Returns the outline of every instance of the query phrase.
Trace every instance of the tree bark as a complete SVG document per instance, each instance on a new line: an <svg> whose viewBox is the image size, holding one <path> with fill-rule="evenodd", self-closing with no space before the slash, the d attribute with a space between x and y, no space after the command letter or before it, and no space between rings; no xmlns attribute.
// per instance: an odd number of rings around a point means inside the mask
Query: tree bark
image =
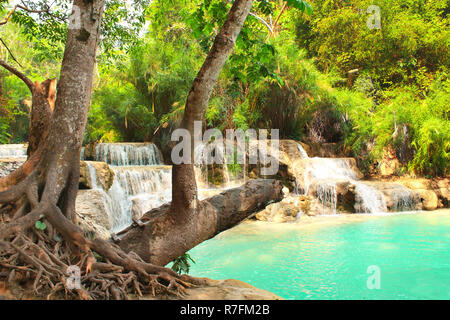
<svg viewBox="0 0 450 320"><path fill-rule="evenodd" d="M258 180L251 180L241 187L228 190L210 198L200 202L195 216L183 224L173 223L169 218L169 212L173 209L168 205L152 210L144 215L141 220L145 226L131 228L122 238L119 245L123 250L135 252L146 261L159 266L164 266L200 243L236 225L253 213L262 209L271 202L282 200L282 185L278 180L260 179Z"/></svg>
<svg viewBox="0 0 450 320"><path fill-rule="evenodd" d="M230 215L219 214L218 209L213 209L211 203L207 201L202 202L198 201L198 191L193 167L194 153L192 148L191 164L174 165L172 169L172 201L170 208L166 207L151 223L146 226L144 234L145 240L140 248L140 244L128 245L133 241L139 242L138 238L131 240L125 240L123 248L128 249L136 249L146 261L159 265L164 265L201 242L209 238L218 232L217 224L219 220L233 220ZM184 115L180 127L187 129L191 135L191 147L194 148L194 121L202 121L209 102L210 96L220 72L233 49L237 38L250 11L253 0L235 0L231 8L225 22L217 36L201 68L194 81L187 98ZM279 188L272 185L274 189L269 198L265 198L268 193L265 190L261 203L279 198ZM251 184L246 184L252 191ZM237 215L243 219L245 215ZM224 206L221 210L228 211ZM245 190L242 194L249 194Z"/></svg>
<svg viewBox="0 0 450 320"><path fill-rule="evenodd" d="M51 291L50 296L60 289L66 292L67 266L62 260L49 252L50 248L69 248L61 256L84 269L88 288L103 297L128 298L129 284L133 281L133 290L142 296L141 289L149 290L154 294L156 289L168 293L177 293L190 283L204 283L200 280L185 276L179 276L172 270L148 264L132 252L127 254L111 243L98 239L91 241L84 237L83 233L75 223L75 201L78 188L80 153L92 88L93 71L100 34L101 21L105 0L73 0L78 15L69 26L54 110L48 128L48 133L43 141L39 143L37 149L24 164L27 169L16 183L0 193L0 204L9 203L18 204L18 209L7 224L0 224L0 258L10 260L19 255L24 262L37 273L34 286L37 293L40 280L45 281ZM90 274L95 258L92 251L96 252L106 260L109 265L117 265L121 271L115 275ZM41 217L46 223L47 228L39 234L32 228ZM91 299L90 294L84 289L75 289L81 299ZM24 237L23 232L34 232L38 241ZM65 242L59 240L55 242L54 231L63 235ZM49 255L53 257L53 265L46 259ZM6 212L0 208L0 216ZM20 248L16 243L23 243ZM14 278L14 273L7 277Z"/></svg>
<svg viewBox="0 0 450 320"><path fill-rule="evenodd" d="M121 242L121 247L127 251L132 250L151 263L162 266L173 260L201 242L234 225L268 202L281 199L281 188L279 182L269 181L254 181L247 183L243 187L228 191L219 196L203 201L198 201L198 191L194 172L193 161L193 148L191 164L174 165L172 169L172 202L170 206L166 206L150 213L155 215L143 230L135 229L128 233ZM225 22L214 42L196 78L188 95L181 127L187 129L191 135L191 147L194 147L194 121L202 121L214 86L221 70L234 47L237 38L250 11L253 0L235 0Z"/></svg>
<svg viewBox="0 0 450 320"><path fill-rule="evenodd" d="M41 141L45 141L48 134L52 113L55 105L56 91L56 79L48 79L41 83L35 82L34 89L32 92L32 103L30 121L30 125L27 154L29 156L36 152Z"/></svg>
<svg viewBox="0 0 450 320"><path fill-rule="evenodd" d="M222 28L216 38L201 68L194 81L187 98L184 115L182 120L181 127L187 129L191 135L191 146L194 147L194 122L203 120L205 112L209 102L210 96L219 74L233 49L237 38L250 11L253 0L236 0L233 5ZM180 188L172 188L172 211L180 221L187 220L189 216L194 214L198 199L198 194L193 165L193 159L194 153L192 148L191 156L192 154L191 164L174 165L172 171L172 185Z"/></svg>
<svg viewBox="0 0 450 320"><path fill-rule="evenodd" d="M23 81L29 89L32 95L32 105L30 113L30 118L29 145L27 151L29 161L27 162L7 177L0 179L0 192L5 190L20 182L30 174L37 164L39 156L36 156L31 159L31 155L37 150L41 141L45 141L47 136L53 109L54 109L56 93L56 79L49 79L41 83L34 83L24 74L4 61L0 59L0 65Z"/></svg>

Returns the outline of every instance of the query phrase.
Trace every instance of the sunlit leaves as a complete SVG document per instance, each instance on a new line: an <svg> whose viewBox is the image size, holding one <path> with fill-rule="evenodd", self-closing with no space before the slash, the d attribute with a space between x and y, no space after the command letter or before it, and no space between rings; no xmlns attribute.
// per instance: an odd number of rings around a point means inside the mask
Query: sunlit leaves
<svg viewBox="0 0 450 320"><path fill-rule="evenodd" d="M173 270L179 274L186 273L188 273L190 269L190 262L191 262L195 263L194 259L187 253L186 253L181 256L177 258L173 261L172 270Z"/></svg>

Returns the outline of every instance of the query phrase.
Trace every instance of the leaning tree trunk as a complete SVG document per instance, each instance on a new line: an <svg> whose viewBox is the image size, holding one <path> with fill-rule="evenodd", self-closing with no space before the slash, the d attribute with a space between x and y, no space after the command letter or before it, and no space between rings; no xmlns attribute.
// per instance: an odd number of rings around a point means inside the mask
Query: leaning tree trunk
<svg viewBox="0 0 450 320"><path fill-rule="evenodd" d="M36 165L40 155L31 156L36 152L41 141L44 141L47 137L50 124L51 115L54 108L56 89L56 79L48 79L41 83L34 83L25 75L15 68L4 61L0 59L0 65L23 81L26 84L30 91L32 96L32 105L30 115L30 125L27 154L31 158L27 162L12 174L5 178L0 180L0 192L5 190L16 184L24 179L29 175Z"/></svg>
<svg viewBox="0 0 450 320"><path fill-rule="evenodd" d="M198 203L195 213L190 219L181 224L171 220L173 207L167 205L150 211L141 218L142 226L130 227L120 241L120 247L128 252L133 251L145 260L153 264L163 266L172 261L198 244L234 226L247 218L253 213L264 208L268 204L273 201L278 201L282 199L281 185L278 180L258 179L249 181L241 187L228 190Z"/></svg>
<svg viewBox="0 0 450 320"><path fill-rule="evenodd" d="M75 18L69 26L55 105L48 128L44 125L38 127L48 132L23 167L27 168L12 186L7 185L7 190L0 193L0 203L17 203L17 210L11 214L0 209L0 221L10 221L0 225L0 266L14 269L8 275L8 282L14 282L15 270L30 270L36 273L33 286L36 294L44 284L52 295L59 290L65 291L67 287L65 280L70 276L67 272L68 262L83 269L83 283L87 289L81 288L75 289L81 299L89 299L92 295L103 298L127 298L130 288L139 294L144 290L148 292L162 291L175 293L190 285L186 280L193 284L203 282L187 276L181 277L171 270L146 263L135 254L131 253L127 254L111 243L98 239L91 241L84 237L83 233L75 224L75 201L78 189L80 153L92 88L93 71L100 34L101 21L105 0L73 0L79 16ZM41 218L46 228L41 232L33 227ZM64 244L54 236L58 233L62 234L65 240ZM92 251L100 255L103 262L97 262ZM4 178L6 186L11 180L9 176ZM22 263L18 269L11 262Z"/></svg>
<svg viewBox="0 0 450 320"><path fill-rule="evenodd" d="M253 181L238 189L226 191L222 195L203 201L199 201L193 163L193 151L192 155L191 164L174 165L172 171L172 202L170 206L147 214L147 221L143 229L135 229L126 233L121 240L120 245L125 250L132 250L151 263L162 266L173 260L198 244L212 237L218 233L238 223L260 208L272 201L281 200L281 186L279 182L267 180ZM253 0L236 0L233 5L222 28L217 36L209 53L194 82L187 98L184 115L181 126L189 131L191 135L191 145L193 148L194 130L194 121L202 121L208 104L211 93L221 70L234 47L237 38L250 11Z"/></svg>

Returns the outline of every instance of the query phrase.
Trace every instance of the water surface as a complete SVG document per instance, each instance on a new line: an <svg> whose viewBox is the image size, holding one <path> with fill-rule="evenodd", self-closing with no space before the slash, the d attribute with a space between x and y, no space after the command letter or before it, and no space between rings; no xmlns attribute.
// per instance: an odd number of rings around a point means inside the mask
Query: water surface
<svg viewBox="0 0 450 320"><path fill-rule="evenodd" d="M201 244L188 253L198 262L191 268L190 275L220 279L234 278L247 282L257 287L271 291L286 299L450 299L450 210L441 211L382 215L347 215L307 218L299 223L283 224L260 222L244 223ZM369 266L376 266L380 272L380 289L369 289L366 280L375 273L367 273Z"/></svg>

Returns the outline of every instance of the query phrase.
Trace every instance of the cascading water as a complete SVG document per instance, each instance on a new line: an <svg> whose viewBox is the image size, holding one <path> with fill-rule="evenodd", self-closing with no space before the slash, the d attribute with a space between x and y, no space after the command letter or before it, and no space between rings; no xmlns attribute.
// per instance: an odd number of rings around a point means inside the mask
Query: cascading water
<svg viewBox="0 0 450 320"><path fill-rule="evenodd" d="M299 151L303 158L309 158L308 154L307 153L304 149L300 143L297 143L297 147Z"/></svg>
<svg viewBox="0 0 450 320"><path fill-rule="evenodd" d="M145 213L151 210L171 201L171 167L162 165L162 154L154 144L122 143L111 144L103 143L96 146L96 160L107 162L114 173L114 182L108 191L104 191L105 204L111 224L111 232L117 232L132 224L133 217L138 219ZM212 190L208 188L208 178L204 176L206 164L196 166L197 181L199 185L199 198L204 199L224 189L216 188ZM101 187L97 182L95 168L87 162L91 178L92 188L101 189ZM226 163L223 167L225 177L225 186L229 187L231 181Z"/></svg>
<svg viewBox="0 0 450 320"><path fill-rule="evenodd" d="M393 211L404 211L415 210L415 205L416 207L417 200L411 192L411 190L405 187L401 186L398 187L393 193L393 203L391 207L392 212Z"/></svg>
<svg viewBox="0 0 450 320"><path fill-rule="evenodd" d="M336 184L339 182L348 182L355 186L355 196L356 200L355 211L362 213L386 212L387 208L384 194L375 188L359 180L360 174L353 168L352 159L346 158L309 158L305 150L298 144L299 150L303 158L300 162L301 167L297 170L299 173L296 183L296 192L306 195L312 192L310 189L313 187L313 193L322 205L331 209L336 214L337 199ZM400 199L399 203L403 203Z"/></svg>
<svg viewBox="0 0 450 320"><path fill-rule="evenodd" d="M357 209L357 212L365 213L386 212L387 208L385 198L383 194L379 191L372 187L365 184L361 182L353 181L355 188L356 202L361 204Z"/></svg>
<svg viewBox="0 0 450 320"><path fill-rule="evenodd" d="M135 143L131 144L119 143L101 143L96 146L96 160L107 162L114 173L114 182L108 191L104 191L105 204L111 224L111 231L116 232L126 227L132 223L133 216L139 218L147 211L164 203L170 201L170 186L171 175L170 168L159 166L162 162L162 156L160 151L154 144L148 143ZM92 187L94 189L101 189L96 180L96 175L95 168L87 162L90 174Z"/></svg>
<svg viewBox="0 0 450 320"><path fill-rule="evenodd" d="M331 182L327 182L329 183L321 183L317 185L316 190L317 197L320 202L325 206L329 207L334 211L332 212L336 212L337 204L337 196L336 187L335 183Z"/></svg>
<svg viewBox="0 0 450 320"><path fill-rule="evenodd" d="M209 176L210 170L218 170L219 180L221 188L228 188L242 184L246 179L247 164L240 164L238 168L237 165L232 165L233 161L227 158L226 151L226 143L210 144L206 143L202 143L197 145L194 151L194 169L196 177L196 180L200 188L209 189L213 187L216 188L216 184L210 182ZM230 172L229 166L240 169L236 172ZM211 169L211 165L213 165L212 169Z"/></svg>
<svg viewBox="0 0 450 320"><path fill-rule="evenodd" d="M25 145L21 144L2 144L4 145L0 145L0 158L15 158L26 157L27 155L26 153L27 149Z"/></svg>
<svg viewBox="0 0 450 320"><path fill-rule="evenodd" d="M156 165L162 163L162 156L160 150L152 143L101 143L96 146L96 160L104 162L114 166L128 166L132 165L137 166Z"/></svg>

